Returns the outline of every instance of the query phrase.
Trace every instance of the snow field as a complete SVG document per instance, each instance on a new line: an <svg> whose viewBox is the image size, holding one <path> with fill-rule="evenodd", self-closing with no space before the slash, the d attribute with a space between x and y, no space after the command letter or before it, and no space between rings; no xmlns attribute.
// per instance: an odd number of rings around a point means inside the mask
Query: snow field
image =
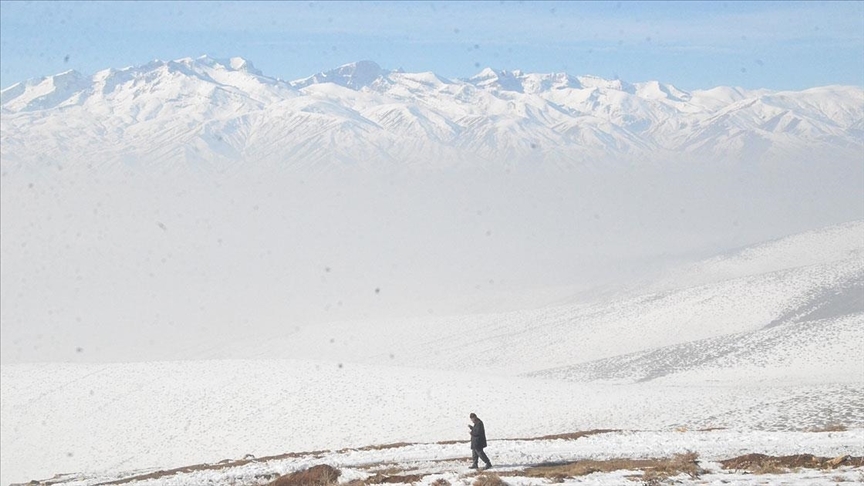
<svg viewBox="0 0 864 486"><path fill-rule="evenodd" d="M278 334L241 333L240 339L210 331L211 340L182 350L191 357L223 354L258 358L114 363L4 363L0 368L0 485L67 473L89 484L136 471L181 467L226 459L405 442L417 444L392 450L331 453L332 465L347 467L346 478L363 476L359 461L402 461L410 467L441 459L457 461L436 471L453 482L461 481L465 445L443 446L432 442L465 439L468 412L476 412L487 422L492 460L505 469L592 453L597 458L696 450L709 461L752 452L862 455L864 419L864 372L860 360L864 322L859 293L862 274L861 223L853 223L739 252L704 265L719 270L659 291L636 288L628 295L505 312L383 321L340 322L303 327L283 326ZM255 475L287 472L320 462L320 456L276 463L267 473L254 463L236 471L190 473L160 480L153 484L232 484L248 484ZM534 437L594 429L633 430L570 441L509 442L501 439ZM821 484L827 477L806 471L765 480L770 484ZM592 484L620 484L624 473L608 473ZM831 426L845 426L845 432L807 432ZM131 344L117 331L115 345ZM757 484L749 478L734 476L733 482ZM837 247L822 251L826 241L836 241ZM772 248L781 248L781 257L771 259Z"/></svg>
<svg viewBox="0 0 864 486"><path fill-rule="evenodd" d="M171 468L252 454L259 457L294 451L322 450L401 442L423 442L466 439L466 415L473 410L487 422L490 439L528 437L595 429L666 430L676 427L789 430L822 427L842 418L846 427L864 427L863 384L773 386L764 384L718 386L598 385L458 372L292 360L207 361L92 365L72 364L3 365L1 369L2 483L49 477L61 471L88 473L139 469L151 467Z"/></svg>
<svg viewBox="0 0 864 486"><path fill-rule="evenodd" d="M739 472L722 470L717 461L753 452L775 456L810 454L822 457L852 456L857 457L864 455L864 428L837 432L778 432L721 430L703 431L630 431L599 433L574 440L492 440L486 450L494 465L493 473L504 474L507 483L529 485L548 484L548 480L518 476L518 471L538 464L571 462L580 460L637 459L662 458L692 452L697 453L700 465L709 472L697 482L685 476L676 478L679 484L821 484L839 477L853 481L860 477L860 469L841 468L834 471L801 470L786 474L752 476ZM366 479L378 470L395 469L406 475L419 474L425 476L418 484L430 484L438 478L445 478L453 484L471 484L474 475L466 469L471 456L466 442L454 444L413 444L377 450L370 449L301 454L296 457L255 461L238 466L173 474L155 479L132 482L135 486L224 484L247 485L264 484L268 477L286 474L321 464L327 464L342 470L341 482ZM639 471L617 471L609 473L595 473L565 483L599 485L628 484L626 477L641 476ZM68 486L88 486L107 479L111 475L69 475L61 484ZM124 477L133 477L135 473L129 472ZM146 474L150 470L142 470L137 474ZM516 471L516 478L508 475Z"/></svg>

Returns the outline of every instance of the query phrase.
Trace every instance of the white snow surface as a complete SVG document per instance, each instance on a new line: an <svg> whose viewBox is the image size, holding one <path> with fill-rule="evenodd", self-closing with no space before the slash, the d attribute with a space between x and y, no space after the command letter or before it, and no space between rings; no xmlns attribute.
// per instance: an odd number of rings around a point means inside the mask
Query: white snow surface
<svg viewBox="0 0 864 486"><path fill-rule="evenodd" d="M520 477L518 471L533 465L590 460L667 458L674 455L695 452L705 473L697 480L681 474L671 479L677 484L750 484L771 485L834 484L841 478L845 482L861 481L861 468L842 467L828 472L801 470L784 474L754 475L744 472L722 470L717 461L740 455L744 452L780 456L811 454L823 457L861 456L864 451L864 429L824 433L803 432L715 431L613 431L591 435L574 440L512 440L490 439L487 451L496 473L517 472L515 477L505 477L507 484L535 485L550 484L548 479ZM121 481L125 484L186 486L210 484L257 485L266 484L275 477L321 464L328 464L341 470L340 481L363 480L395 466L404 475L420 474L421 481L406 479L403 484L429 484L443 478L451 484L468 485L473 483L475 475L466 469L469 459L466 453L467 443L445 443L397 444L378 450L348 448L337 451L321 451L282 458L245 456L250 460L238 465L211 463L208 469L178 472L147 480L146 475L159 470L144 469L123 474L97 473L61 474L54 478L55 483L71 486L87 486L110 480ZM561 484L613 485L628 484L642 474L638 472L623 470L610 473L594 473L577 479L565 480Z"/></svg>
<svg viewBox="0 0 864 486"><path fill-rule="evenodd" d="M681 271L690 278L674 286L664 277L623 297L598 296L595 302L564 303L512 312L424 318L411 323L392 321L338 322L300 328L280 336L256 336L220 344L252 359L119 363L8 363L1 367L2 484L71 473L62 479L69 484L91 484L165 468L313 450L332 450L393 443L415 444L389 449L333 452L270 460L220 470L181 473L152 480L144 484L262 484L265 478L322 462L346 469L342 480L365 477L361 464L392 462L429 473L424 482L443 476L454 484L471 484L464 471L467 445L434 443L464 439L466 415L474 410L486 421L493 461L506 471L538 463L590 458L667 456L689 450L698 452L711 472L704 481L731 481L743 484L820 484L837 477L860 481L860 470L811 471L756 479L711 467L713 461L753 452L780 455L807 453L823 456L864 455L864 300L861 292L864 222L855 222L800 234L714 257ZM621 430L574 440L506 441L594 429ZM608 473L585 478L586 484L618 484L625 473ZM842 425L846 431L815 432L833 425ZM525 477L516 484L540 484Z"/></svg>
<svg viewBox="0 0 864 486"><path fill-rule="evenodd" d="M657 81L635 83L562 73L528 73L487 69L468 79L446 79L433 73L409 73L387 70L370 61L360 61L291 82L269 77L241 58L221 60L204 56L101 71L91 76L72 71L16 84L3 90L0 147L4 169L59 164L66 166L96 164L115 159L131 164L180 162L227 167L247 162L326 170L335 166L386 167L408 170L447 166L492 167L526 164L557 168L615 160L740 160L759 161L859 159L864 147L864 88L851 86L825 86L793 93L723 87L687 92Z"/></svg>
<svg viewBox="0 0 864 486"><path fill-rule="evenodd" d="M62 471L99 475L156 467L165 468L243 458L247 453L259 457L294 451L337 449L398 442L424 442L464 439L466 411L481 410L491 439L533 437L551 433L604 428L646 431L612 436L610 440L583 450L592 440L563 445L547 444L491 446L489 450L500 464L529 464L578 457L662 456L694 449L713 459L750 452L809 453L826 456L864 453L864 430L857 429L835 435L788 431L842 422L857 427L864 423L864 383L782 386L770 383L728 386L591 385L460 372L449 372L289 360L231 361L215 361L90 365L5 365L2 369L3 474L4 482L49 477ZM466 446L454 447L417 446L418 458L464 457ZM671 433L681 427L731 429L714 435ZM375 461L375 454L364 453L365 459L337 459L359 463ZM378 460L388 461L388 452L379 452ZM201 479L194 477L178 484L193 484ZM296 468L290 461L279 467ZM410 454L398 461L411 462Z"/></svg>

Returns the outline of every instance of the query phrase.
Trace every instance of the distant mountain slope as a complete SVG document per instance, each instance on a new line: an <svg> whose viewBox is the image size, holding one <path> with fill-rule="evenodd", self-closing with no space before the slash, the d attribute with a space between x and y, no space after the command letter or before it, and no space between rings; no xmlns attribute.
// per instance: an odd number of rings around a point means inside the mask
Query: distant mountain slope
<svg viewBox="0 0 864 486"><path fill-rule="evenodd" d="M790 300L774 309L777 317L747 331L655 348L608 358L536 372L531 376L580 381L638 382L660 379L665 382L694 381L698 382L785 379L810 381L864 380L864 371L858 355L864 342L864 225L856 222L792 236L709 259L671 274L653 288L684 287L700 282L707 288L716 287L719 282L745 282L757 298L766 297L754 283L765 278L788 282ZM746 315L747 300L737 300L742 318ZM771 306L773 301L765 301L762 305Z"/></svg>
<svg viewBox="0 0 864 486"><path fill-rule="evenodd" d="M864 339L864 298L860 298L864 287L859 285L857 289L859 297L856 310L840 317L805 321L669 346L581 364L532 373L528 376L581 382L596 381L622 383L658 380L665 384L675 383L758 382L779 380L792 383L809 382L864 382L864 371L861 367L859 352Z"/></svg>
<svg viewBox="0 0 864 486"><path fill-rule="evenodd" d="M287 335L227 345L238 355L270 357L286 352L293 356L444 369L470 369L485 373L536 374L547 377L580 380L645 380L673 374L712 369L775 367L763 377L809 381L821 379L862 380L858 352L864 341L864 222L856 222L801 234L740 250L735 254L709 259L694 268L734 269L725 279L704 271L704 281L692 280L660 290L650 287L595 302L568 304L502 313L420 319L388 323L349 322L299 329ZM745 374L735 379L748 380L760 374Z"/></svg>
<svg viewBox="0 0 864 486"><path fill-rule="evenodd" d="M658 281L653 283L650 288L656 290L697 285L770 272L807 266L848 259L864 259L864 222L855 221L793 235L719 255L670 272Z"/></svg>
<svg viewBox="0 0 864 486"><path fill-rule="evenodd" d="M558 166L613 159L639 160L684 158L689 160L807 158L822 160L860 156L864 147L864 133L859 126L864 115L864 91L859 87L821 87L798 92L749 91L727 86L689 92L658 82L634 83L561 73L543 74L486 70L466 80L449 80L432 73L409 73L385 70L371 61L360 61L289 83L265 75L243 58L219 60L203 56L83 75L73 71L19 83L3 90L0 147L4 167L34 163L87 164L117 161L158 164L179 161L202 163L270 162L294 167L323 166L333 163L366 166L427 167L487 164L499 166L529 161Z"/></svg>

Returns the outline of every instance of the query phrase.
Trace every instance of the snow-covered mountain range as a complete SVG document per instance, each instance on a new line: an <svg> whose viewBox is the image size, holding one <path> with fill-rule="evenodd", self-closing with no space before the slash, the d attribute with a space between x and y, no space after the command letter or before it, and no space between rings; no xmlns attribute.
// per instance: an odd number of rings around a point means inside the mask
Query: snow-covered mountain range
<svg viewBox="0 0 864 486"><path fill-rule="evenodd" d="M562 73L542 74L486 69L469 79L446 79L432 72L414 73L383 69L372 61L361 61L290 82L267 76L242 57L220 60L204 56L101 71L91 76L72 71L16 84L3 90L0 150L4 167L42 162L64 164L100 164L117 160L129 163L160 163L179 160L197 163L273 162L283 166L319 168L331 164L392 167L493 166L543 162L554 168L611 159L759 160L801 158L817 161L861 156L864 151L864 88L830 85L796 92L780 92L723 87L688 92L656 81L635 83Z"/></svg>

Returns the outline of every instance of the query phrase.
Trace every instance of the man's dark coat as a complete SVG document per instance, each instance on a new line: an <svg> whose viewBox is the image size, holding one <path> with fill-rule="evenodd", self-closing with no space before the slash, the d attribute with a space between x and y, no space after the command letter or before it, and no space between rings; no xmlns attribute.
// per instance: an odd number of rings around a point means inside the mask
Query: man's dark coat
<svg viewBox="0 0 864 486"><path fill-rule="evenodd" d="M482 420L478 419L474 425L471 429L471 448L475 450L483 449L487 446L487 442L486 438L484 425Z"/></svg>

